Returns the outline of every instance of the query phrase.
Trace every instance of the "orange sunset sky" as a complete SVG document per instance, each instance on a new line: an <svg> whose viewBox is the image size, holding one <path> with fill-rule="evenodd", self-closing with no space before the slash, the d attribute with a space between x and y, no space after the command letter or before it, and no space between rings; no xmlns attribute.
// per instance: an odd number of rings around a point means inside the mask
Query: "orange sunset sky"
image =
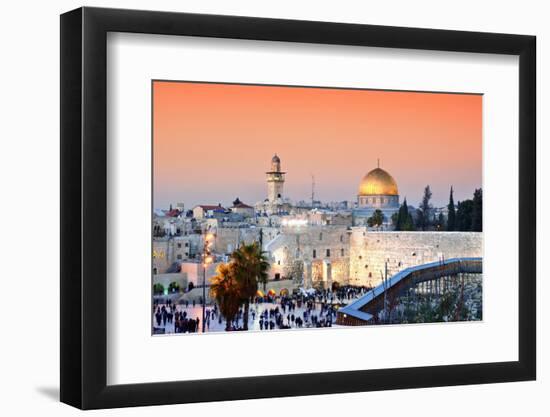
<svg viewBox="0 0 550 417"><path fill-rule="evenodd" d="M405 196L409 204L417 206L422 197L424 187L429 184L433 193L432 203L437 206L447 205L450 185L455 187L455 201L471 197L475 188L482 187L482 96L471 94L449 94L273 86L153 81L153 156L154 208L167 208L170 203L183 202L188 210L198 204L220 204L229 206L236 197L251 205L266 198L265 172L269 170L271 157L276 153L281 157L282 170L287 172L284 194L294 201L311 199L311 174L315 177L316 200L331 201L355 200L361 178L380 162L380 167L388 171L397 181L401 202Z"/></svg>

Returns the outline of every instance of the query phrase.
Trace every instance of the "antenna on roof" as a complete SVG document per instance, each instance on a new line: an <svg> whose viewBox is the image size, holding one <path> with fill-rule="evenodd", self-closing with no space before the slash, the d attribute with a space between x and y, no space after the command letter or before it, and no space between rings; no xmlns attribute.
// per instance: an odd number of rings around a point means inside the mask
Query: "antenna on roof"
<svg viewBox="0 0 550 417"><path fill-rule="evenodd" d="M314 204L315 192L315 179L313 173L311 176L312 180L311 193L311 206L313 209Z"/></svg>

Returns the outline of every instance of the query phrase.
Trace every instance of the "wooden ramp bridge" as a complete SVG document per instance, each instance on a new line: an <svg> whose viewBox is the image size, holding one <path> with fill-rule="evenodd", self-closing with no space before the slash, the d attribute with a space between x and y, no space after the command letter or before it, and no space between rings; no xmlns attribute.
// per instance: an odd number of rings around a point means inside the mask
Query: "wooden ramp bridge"
<svg viewBox="0 0 550 417"><path fill-rule="evenodd" d="M375 324L377 312L383 309L386 297L395 295L416 284L447 276L455 275L461 273L482 273L482 258L452 258L407 268L399 272L379 285L357 300L350 304L339 309L337 313L336 324L342 325L353 326Z"/></svg>

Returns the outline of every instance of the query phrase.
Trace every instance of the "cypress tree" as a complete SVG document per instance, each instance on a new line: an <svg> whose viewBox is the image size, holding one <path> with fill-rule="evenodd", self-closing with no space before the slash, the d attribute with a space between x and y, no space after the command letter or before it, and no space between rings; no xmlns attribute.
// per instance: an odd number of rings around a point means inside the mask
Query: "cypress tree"
<svg viewBox="0 0 550 417"><path fill-rule="evenodd" d="M394 230L398 230L397 228L399 216L399 211L394 213L393 213L391 217L392 225L394 226Z"/></svg>
<svg viewBox="0 0 550 417"><path fill-rule="evenodd" d="M417 224L423 231L427 229L432 224L430 217L432 209L432 205L430 204L430 200L432 196L432 193L428 184L425 188L423 198L417 210Z"/></svg>
<svg viewBox="0 0 550 417"><path fill-rule="evenodd" d="M448 208L447 230L450 231L454 231L456 227L456 212L454 203L453 192L453 188L451 185L450 194Z"/></svg>
<svg viewBox="0 0 550 417"><path fill-rule="evenodd" d="M414 231L415 229L413 219L411 214L409 213L407 204L405 203L404 217L405 221L404 225L403 230L408 231Z"/></svg>
<svg viewBox="0 0 550 417"><path fill-rule="evenodd" d="M444 217L442 212L440 212L438 218L437 223L437 227L438 231L442 231L445 230L445 222Z"/></svg>
<svg viewBox="0 0 550 417"><path fill-rule="evenodd" d="M468 199L458 203L456 219L456 230L461 231L472 231L472 223L473 201L470 199Z"/></svg>
<svg viewBox="0 0 550 417"><path fill-rule="evenodd" d="M403 224L404 220L403 213L404 207L406 203L406 199L405 197L404 203L400 207L398 213L397 223L396 226L396 230L400 231L403 230Z"/></svg>
<svg viewBox="0 0 550 417"><path fill-rule="evenodd" d="M405 197L403 204L401 205L397 214L397 219L395 225L395 231L409 231L414 230L414 227L412 217L408 210L408 205Z"/></svg>
<svg viewBox="0 0 550 417"><path fill-rule="evenodd" d="M473 231L482 232L482 189L475 189L474 193L473 202L472 213L471 230Z"/></svg>

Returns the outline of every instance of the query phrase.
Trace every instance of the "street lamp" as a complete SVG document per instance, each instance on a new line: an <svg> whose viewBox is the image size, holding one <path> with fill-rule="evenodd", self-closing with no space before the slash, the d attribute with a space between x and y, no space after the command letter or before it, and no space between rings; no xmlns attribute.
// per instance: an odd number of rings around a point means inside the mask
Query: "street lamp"
<svg viewBox="0 0 550 417"><path fill-rule="evenodd" d="M206 271L208 264L212 263L211 249L215 235L211 233L207 233L204 240L203 251L203 293L202 300L203 298L202 307L202 333L205 333L205 324L206 314L205 310L206 306Z"/></svg>

